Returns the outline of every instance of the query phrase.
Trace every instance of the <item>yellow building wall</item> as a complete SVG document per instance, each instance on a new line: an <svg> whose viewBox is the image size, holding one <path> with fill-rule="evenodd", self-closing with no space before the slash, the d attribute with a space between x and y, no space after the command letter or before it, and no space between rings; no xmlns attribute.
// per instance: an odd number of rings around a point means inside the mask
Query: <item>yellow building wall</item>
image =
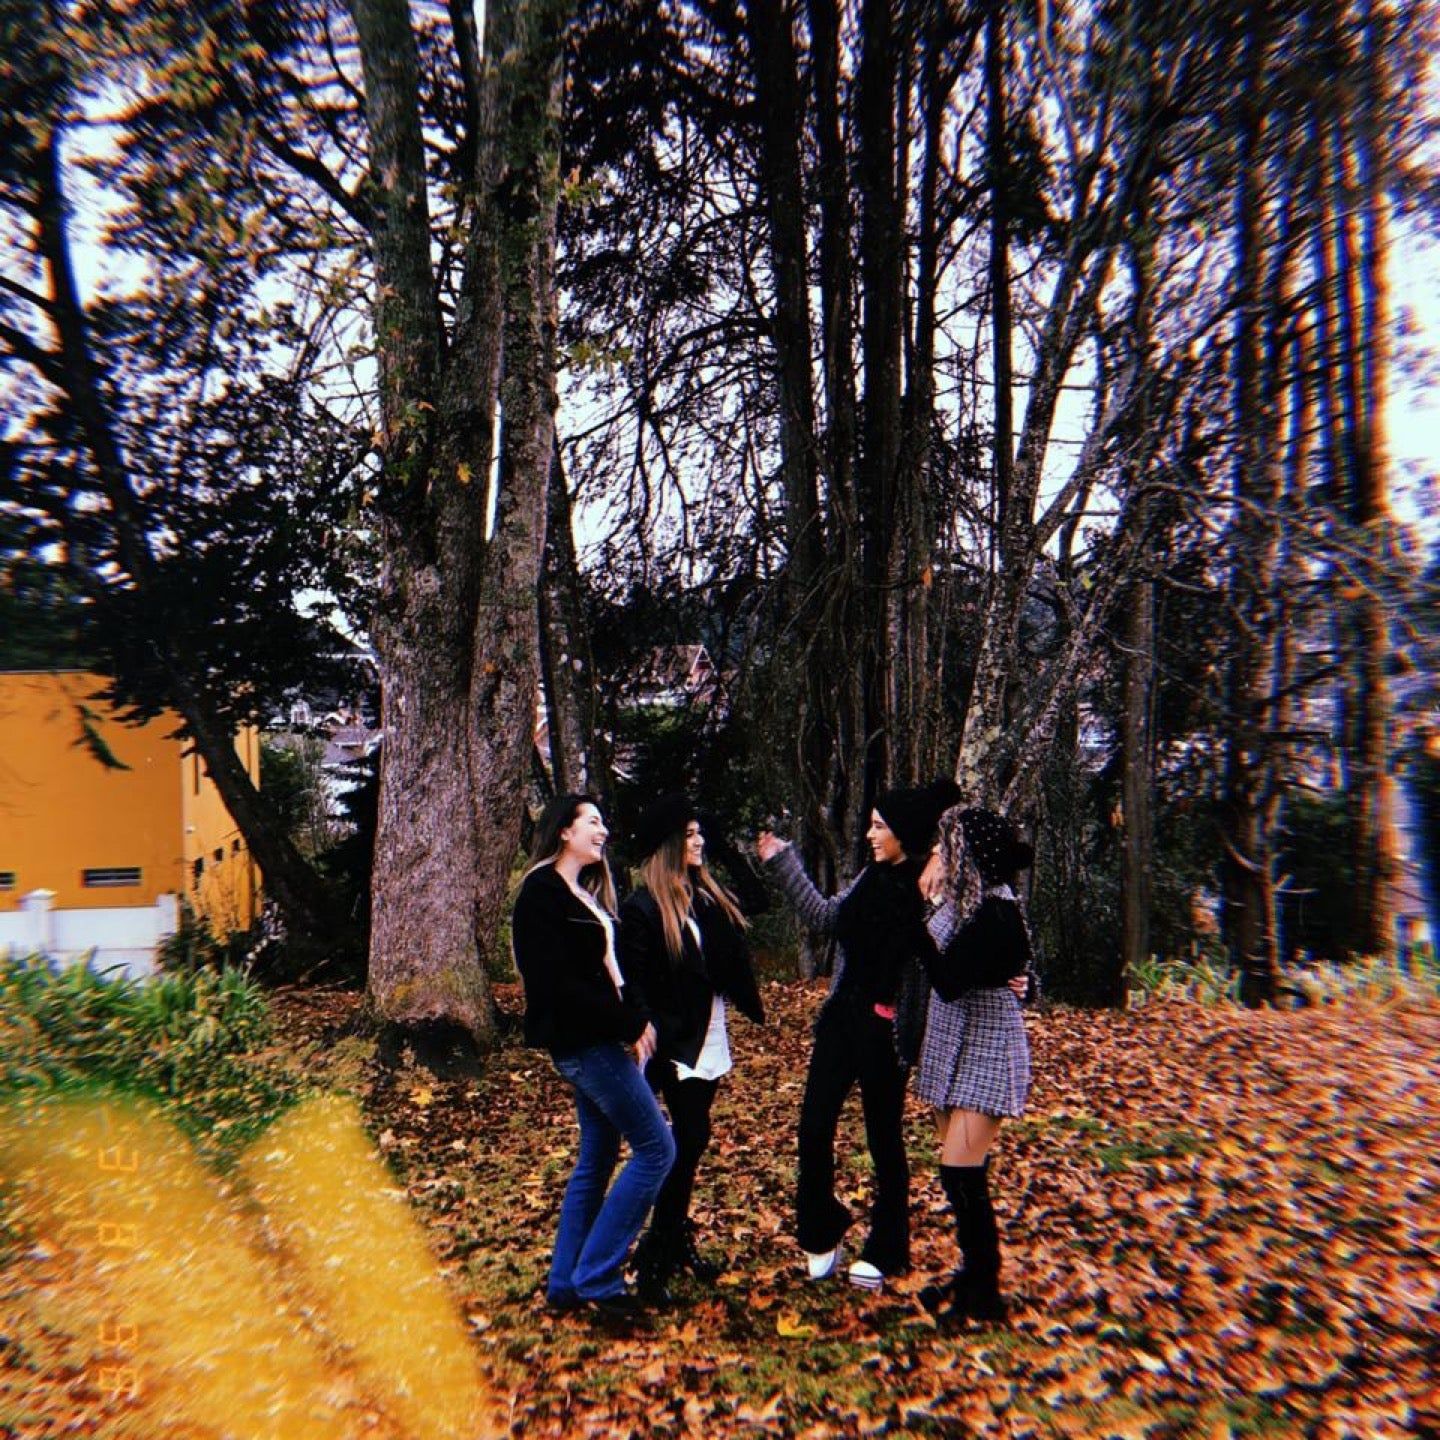
<svg viewBox="0 0 1440 1440"><path fill-rule="evenodd" d="M196 912L207 917L218 933L249 928L259 912L259 888L257 871L243 839L196 753L184 756L179 784L184 847L185 895ZM238 736L235 746L254 782L259 784L259 734L249 727Z"/></svg>
<svg viewBox="0 0 1440 1440"><path fill-rule="evenodd" d="M249 856L212 783L202 772L195 782L196 762L176 736L178 717L168 713L139 726L122 724L108 705L94 698L104 683L102 677L80 671L0 673L0 910L16 910L23 895L39 888L55 892L55 909L153 905L160 893L181 894L220 931L245 927L255 918L259 885ZM139 885L92 887L82 883L86 869L139 867ZM81 706L110 751L128 769L113 769L97 760L82 738ZM240 737L236 746L258 782L258 736L251 730ZM224 861L207 863L197 881L194 861L223 847Z"/></svg>

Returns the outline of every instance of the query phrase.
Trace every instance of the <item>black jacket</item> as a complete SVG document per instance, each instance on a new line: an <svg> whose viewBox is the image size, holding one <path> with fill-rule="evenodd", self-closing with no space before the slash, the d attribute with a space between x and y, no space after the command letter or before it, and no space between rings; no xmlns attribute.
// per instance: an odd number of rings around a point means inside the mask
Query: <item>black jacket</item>
<svg viewBox="0 0 1440 1440"><path fill-rule="evenodd" d="M989 894L947 943L942 954L926 958L931 982L941 999L952 1001L969 990L1001 987L1011 979L1026 974L1034 958L1021 910L1015 901Z"/></svg>
<svg viewBox="0 0 1440 1440"><path fill-rule="evenodd" d="M678 959L670 956L658 907L649 890L641 888L622 903L618 956L627 987L655 1022L658 1038L657 1054L693 1067L703 1045L714 995L720 994L756 1023L763 1023L764 1015L745 936L711 898L697 888L692 908L702 939L698 948L688 925L682 929L682 951Z"/></svg>
<svg viewBox="0 0 1440 1440"><path fill-rule="evenodd" d="M895 1006L907 964L934 952L924 925L924 904L918 888L919 865L908 859L894 864L870 863L842 898L836 912L835 933L845 952L846 963L835 987L836 996L855 996L867 1009L874 1004Z"/></svg>
<svg viewBox="0 0 1440 1440"><path fill-rule="evenodd" d="M571 1054L592 1045L608 1042L633 1044L643 1032L650 1018L628 988L618 994L605 962L605 928L551 865L544 865L525 878L516 901L512 926L513 948L526 996L525 1031L527 1042L558 1055Z"/></svg>

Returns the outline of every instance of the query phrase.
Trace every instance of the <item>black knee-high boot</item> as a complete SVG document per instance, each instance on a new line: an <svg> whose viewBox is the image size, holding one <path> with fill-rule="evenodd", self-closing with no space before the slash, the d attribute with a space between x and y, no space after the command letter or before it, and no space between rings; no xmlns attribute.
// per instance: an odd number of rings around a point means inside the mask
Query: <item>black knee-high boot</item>
<svg viewBox="0 0 1440 1440"><path fill-rule="evenodd" d="M938 1168L942 1187L949 1203L961 1253L961 1262L946 1279L926 1285L918 1293L919 1302L929 1312L936 1315L954 1304L963 1283L965 1222L962 1218L968 1204L961 1180L962 1167L949 1166L942 1163Z"/></svg>
<svg viewBox="0 0 1440 1440"><path fill-rule="evenodd" d="M963 1267L955 1273L947 1287L955 1314L981 1320L999 1320L1005 1316L1005 1306L999 1292L1000 1254L998 1231L988 1188L988 1157L981 1166L940 1166L941 1180L954 1215L957 1240L963 1256Z"/></svg>

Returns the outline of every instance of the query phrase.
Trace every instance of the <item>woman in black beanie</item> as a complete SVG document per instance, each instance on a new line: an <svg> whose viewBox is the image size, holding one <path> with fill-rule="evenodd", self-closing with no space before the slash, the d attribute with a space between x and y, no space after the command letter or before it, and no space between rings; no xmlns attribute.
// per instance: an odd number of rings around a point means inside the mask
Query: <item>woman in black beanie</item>
<svg viewBox="0 0 1440 1440"><path fill-rule="evenodd" d="M635 1251L642 1297L663 1301L668 1281L677 1270L687 1270L699 1280L714 1281L720 1267L699 1253L689 1213L696 1173L711 1136L710 1112L720 1079L732 1066L725 1021L727 999L756 1024L765 1019L744 934L748 924L739 899L713 877L705 862L706 844L698 813L685 796L672 793L656 801L642 815L633 841L642 883L621 906L618 957L627 988L655 1022L659 1042L645 1074L669 1110L677 1157L657 1197L650 1228ZM730 868L738 885L761 894L746 907L753 914L766 907L763 887L737 858Z"/></svg>
<svg viewBox="0 0 1440 1440"><path fill-rule="evenodd" d="M835 1136L841 1109L855 1084L860 1088L868 1148L876 1174L868 1237L848 1272L851 1283L865 1289L880 1290L885 1276L903 1274L909 1267L908 1169L903 1138L903 1111L906 1071L896 1046L895 1011L907 965L923 958L928 947L919 877L941 812L960 797L951 781L927 787L889 790L876 802L867 834L873 860L838 897L821 897L792 848L767 831L758 836L758 854L807 929L837 937L837 959L829 994L817 1020L800 1119L796 1235L807 1256L809 1278L820 1281L835 1273L840 1259L840 1242L853 1217L835 1193Z"/></svg>
<svg viewBox="0 0 1440 1440"><path fill-rule="evenodd" d="M1034 956L1017 889L1019 873L1033 864L1033 850L1007 818L985 809L951 809L941 817L938 855L925 874L925 887L939 904L928 923L940 956L927 967L936 993L930 1004L916 1083L917 1096L935 1108L942 1184L951 1208L964 1264L947 1282L928 1286L919 1294L923 1305L947 1318L998 1321L1006 1311L999 1289L1000 1246L988 1185L989 1152L1003 1119L1024 1113L1031 1076L1029 1049L1017 999Z"/></svg>

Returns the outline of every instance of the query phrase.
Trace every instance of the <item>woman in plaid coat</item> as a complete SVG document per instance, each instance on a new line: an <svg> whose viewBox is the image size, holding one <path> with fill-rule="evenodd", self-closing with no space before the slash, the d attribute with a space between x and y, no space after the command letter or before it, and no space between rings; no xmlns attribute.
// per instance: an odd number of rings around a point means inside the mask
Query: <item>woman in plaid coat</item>
<svg viewBox="0 0 1440 1440"><path fill-rule="evenodd" d="M926 1287L919 1296L927 1308L961 1318L1001 1320L1006 1310L999 1291L1000 1247L988 1186L989 1153L1003 1117L1023 1115L1031 1077L1029 1050L1014 981L1028 973L1034 955L1015 885L1034 854L1007 818L983 809L951 809L941 817L939 846L922 882L938 904L928 923L940 957L928 966L935 994L931 997L916 1084L918 1097L935 1107L941 1154L940 1177L953 1214L964 1265L946 1284Z"/></svg>

